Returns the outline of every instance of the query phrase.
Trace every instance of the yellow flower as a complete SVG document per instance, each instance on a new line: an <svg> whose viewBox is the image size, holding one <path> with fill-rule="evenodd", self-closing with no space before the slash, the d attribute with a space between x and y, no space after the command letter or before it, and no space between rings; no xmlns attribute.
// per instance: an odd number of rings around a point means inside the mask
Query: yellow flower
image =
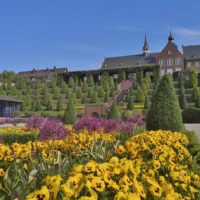
<svg viewBox="0 0 200 200"><path fill-rule="evenodd" d="M126 196L124 192L120 191L115 195L114 200L126 200Z"/></svg>
<svg viewBox="0 0 200 200"><path fill-rule="evenodd" d="M99 177L94 176L91 182L91 183L92 189L93 187L96 191L100 192L104 191L105 187L105 182Z"/></svg>
<svg viewBox="0 0 200 200"><path fill-rule="evenodd" d="M95 162L91 160L92 161L90 161L85 165L84 166L84 172L88 172L89 173L97 171L96 170L96 163Z"/></svg>
<svg viewBox="0 0 200 200"><path fill-rule="evenodd" d="M0 176L4 176L5 174L4 169L2 168L0 168Z"/></svg>
<svg viewBox="0 0 200 200"><path fill-rule="evenodd" d="M153 196L160 197L161 197L162 192L162 188L158 185L154 185L156 184L152 185L149 187L149 190Z"/></svg>
<svg viewBox="0 0 200 200"><path fill-rule="evenodd" d="M49 191L46 186L42 186L42 187L41 189L29 194L26 198L26 200L49 200L50 196Z"/></svg>
<svg viewBox="0 0 200 200"><path fill-rule="evenodd" d="M157 170L158 169L159 169L161 165L160 164L159 160L154 160L153 163L153 168Z"/></svg>
<svg viewBox="0 0 200 200"><path fill-rule="evenodd" d="M126 150L123 145L119 145L116 150L117 153L121 155L122 154L125 152L126 152Z"/></svg>

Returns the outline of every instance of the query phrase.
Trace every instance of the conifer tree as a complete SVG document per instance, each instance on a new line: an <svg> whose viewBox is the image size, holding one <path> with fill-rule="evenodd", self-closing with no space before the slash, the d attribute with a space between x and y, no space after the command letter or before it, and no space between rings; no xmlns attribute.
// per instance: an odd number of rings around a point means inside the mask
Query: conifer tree
<svg viewBox="0 0 200 200"><path fill-rule="evenodd" d="M61 87L61 93L64 94L65 94L68 88L67 84L63 81L62 80Z"/></svg>
<svg viewBox="0 0 200 200"><path fill-rule="evenodd" d="M198 76L196 70L193 69L191 73L191 85L193 88L198 87Z"/></svg>
<svg viewBox="0 0 200 200"><path fill-rule="evenodd" d="M48 103L46 109L47 111L51 111L53 108L51 100L49 98Z"/></svg>
<svg viewBox="0 0 200 200"><path fill-rule="evenodd" d="M98 97L104 97L105 96L105 92L102 86L99 86L98 91Z"/></svg>
<svg viewBox="0 0 200 200"><path fill-rule="evenodd" d="M128 100L127 107L128 110L133 110L133 99L130 95Z"/></svg>
<svg viewBox="0 0 200 200"><path fill-rule="evenodd" d="M136 95L136 102L144 102L144 94L142 88L140 87L137 92Z"/></svg>
<svg viewBox="0 0 200 200"><path fill-rule="evenodd" d="M87 80L88 85L89 87L93 87L94 85L94 81L93 76L94 75L90 74Z"/></svg>
<svg viewBox="0 0 200 200"><path fill-rule="evenodd" d="M57 111L61 111L63 108L63 99L61 94L57 101L56 109Z"/></svg>
<svg viewBox="0 0 200 200"><path fill-rule="evenodd" d="M115 93L114 88L111 88L110 95L110 97L114 97Z"/></svg>
<svg viewBox="0 0 200 200"><path fill-rule="evenodd" d="M187 101L185 95L184 83L182 80L180 83L179 95L180 94L179 98L179 102L181 109L185 109L187 106Z"/></svg>
<svg viewBox="0 0 200 200"><path fill-rule="evenodd" d="M118 75L118 79L119 83L123 81L124 80L126 80L126 74L124 70L122 69L120 69Z"/></svg>
<svg viewBox="0 0 200 200"><path fill-rule="evenodd" d="M75 87L74 86L74 80L72 76L69 77L68 86L71 88Z"/></svg>
<svg viewBox="0 0 200 200"><path fill-rule="evenodd" d="M105 93L104 102L108 102L109 100L109 93L107 92Z"/></svg>
<svg viewBox="0 0 200 200"><path fill-rule="evenodd" d="M84 104L87 103L87 94L83 94L81 102Z"/></svg>
<svg viewBox="0 0 200 200"><path fill-rule="evenodd" d="M143 70L142 69L138 69L136 73L136 79L140 86L142 84L143 80Z"/></svg>
<svg viewBox="0 0 200 200"><path fill-rule="evenodd" d="M171 75L164 75L160 81L157 87L157 89L154 96L153 97L151 105L149 110L147 114L147 118L146 121L147 125L146 126L148 130L156 130L160 129L167 130L176 131L180 131L182 127L182 116L178 100L173 84Z"/></svg>
<svg viewBox="0 0 200 200"><path fill-rule="evenodd" d="M75 122L76 118L76 114L75 110L74 101L73 99L69 99L69 101L67 105L66 110L65 110L63 118L64 122L64 123L69 124L73 124Z"/></svg>
<svg viewBox="0 0 200 200"><path fill-rule="evenodd" d="M93 91L91 97L90 102L93 103L98 103L99 101L98 96L96 91Z"/></svg>
<svg viewBox="0 0 200 200"><path fill-rule="evenodd" d="M84 93L88 93L89 88L86 80L84 80L82 88L82 92Z"/></svg>
<svg viewBox="0 0 200 200"><path fill-rule="evenodd" d="M79 86L79 88L77 88L76 93L76 98L80 99L81 97L82 99L83 93L82 95L82 90Z"/></svg>
<svg viewBox="0 0 200 200"><path fill-rule="evenodd" d="M120 118L120 114L116 103L114 100L111 106L110 111L108 113L108 118L111 119L119 119Z"/></svg>
<svg viewBox="0 0 200 200"><path fill-rule="evenodd" d="M149 109L150 105L150 102L148 94L147 96L146 94L144 106L145 109Z"/></svg>

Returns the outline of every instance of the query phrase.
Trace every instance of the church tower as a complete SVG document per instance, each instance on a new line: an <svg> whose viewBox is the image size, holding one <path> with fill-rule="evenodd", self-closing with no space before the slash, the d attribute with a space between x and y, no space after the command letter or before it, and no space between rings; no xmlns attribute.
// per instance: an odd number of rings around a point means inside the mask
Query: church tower
<svg viewBox="0 0 200 200"><path fill-rule="evenodd" d="M145 32L145 37L143 49L143 54L146 56L150 54L150 49L147 41L146 34Z"/></svg>

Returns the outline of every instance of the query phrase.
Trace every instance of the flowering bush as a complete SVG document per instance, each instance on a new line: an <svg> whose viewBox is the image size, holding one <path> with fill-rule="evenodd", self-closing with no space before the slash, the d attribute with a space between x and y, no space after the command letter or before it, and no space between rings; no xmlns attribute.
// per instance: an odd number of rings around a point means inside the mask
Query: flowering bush
<svg viewBox="0 0 200 200"><path fill-rule="evenodd" d="M41 129L44 124L44 123L46 120L46 119L38 115L34 115L28 118L26 126L29 128Z"/></svg>
<svg viewBox="0 0 200 200"><path fill-rule="evenodd" d="M60 120L56 119L49 119L51 120L47 120L43 125L40 131L39 135L39 139L42 140L49 140L64 139L66 136L68 132L68 129L64 127L64 125Z"/></svg>
<svg viewBox="0 0 200 200"><path fill-rule="evenodd" d="M132 132L133 129L136 125L141 127L145 127L145 123L141 115L137 115L135 116L123 121L123 120L110 119L108 120L104 119L100 119L91 117L84 117L82 118L74 124L74 128L76 131L80 131L86 129L90 131L98 131L101 129L102 129L107 133L122 131L125 132Z"/></svg>

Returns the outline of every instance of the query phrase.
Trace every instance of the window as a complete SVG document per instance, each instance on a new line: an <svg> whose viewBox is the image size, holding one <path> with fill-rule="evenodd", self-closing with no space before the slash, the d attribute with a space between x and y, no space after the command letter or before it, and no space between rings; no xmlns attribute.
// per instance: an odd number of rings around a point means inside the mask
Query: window
<svg viewBox="0 0 200 200"><path fill-rule="evenodd" d="M167 66L171 66L173 64L173 60L170 58L168 59L167 60Z"/></svg>
<svg viewBox="0 0 200 200"><path fill-rule="evenodd" d="M171 55L172 53L172 51L170 50L168 50L168 55Z"/></svg>
<svg viewBox="0 0 200 200"><path fill-rule="evenodd" d="M159 60L159 65L162 66L164 65L164 60L162 59Z"/></svg>
<svg viewBox="0 0 200 200"><path fill-rule="evenodd" d="M180 58L176 58L175 61L175 65L180 65Z"/></svg>

